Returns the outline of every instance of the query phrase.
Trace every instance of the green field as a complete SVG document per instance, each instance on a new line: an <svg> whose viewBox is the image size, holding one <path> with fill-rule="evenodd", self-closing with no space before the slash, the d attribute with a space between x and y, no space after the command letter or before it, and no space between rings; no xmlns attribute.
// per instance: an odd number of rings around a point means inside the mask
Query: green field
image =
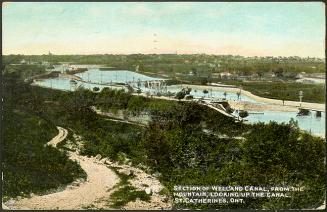
<svg viewBox="0 0 327 212"><path fill-rule="evenodd" d="M317 84L309 84L293 83L271 82L245 82L225 81L221 81L224 83L237 86L242 88L256 95L263 97L283 100L300 101L299 96L299 92L303 90L303 96L302 101L304 102L325 103L326 90L325 85Z"/></svg>

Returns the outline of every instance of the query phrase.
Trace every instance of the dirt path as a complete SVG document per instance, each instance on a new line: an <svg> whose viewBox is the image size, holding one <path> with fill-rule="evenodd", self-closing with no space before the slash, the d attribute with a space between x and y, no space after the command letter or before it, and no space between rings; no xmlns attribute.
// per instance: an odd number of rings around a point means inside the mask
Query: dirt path
<svg viewBox="0 0 327 212"><path fill-rule="evenodd" d="M52 147L56 147L57 144L62 141L67 137L68 133L69 132L65 129L61 127L57 126L57 128L59 132L54 138L47 143L47 145L54 146Z"/></svg>
<svg viewBox="0 0 327 212"><path fill-rule="evenodd" d="M113 171L109 169L106 165L99 163L97 159L93 157L89 158L84 156L80 156L75 152L69 152L69 158L78 162L87 175L87 181L81 183L77 186L70 185L60 192L39 196L34 196L30 198L24 198L15 202L9 209L45 209L49 210L54 209L81 209L86 206L92 204L101 198L109 198L110 194L109 189L119 182L119 179ZM68 134L66 129L59 127L57 127L59 131L58 135L48 142L48 145L56 146L60 142L64 140Z"/></svg>
<svg viewBox="0 0 327 212"><path fill-rule="evenodd" d="M325 210L326 208L326 201L324 201L323 205L322 205L319 207L315 209L321 210Z"/></svg>
<svg viewBox="0 0 327 212"><path fill-rule="evenodd" d="M249 102L245 102L232 100L228 100L228 102L231 107L232 108L236 110L258 111L264 111L268 110L271 111L290 112L297 112L300 110L296 107L288 106L282 106L274 104L261 104L263 105L256 104Z"/></svg>

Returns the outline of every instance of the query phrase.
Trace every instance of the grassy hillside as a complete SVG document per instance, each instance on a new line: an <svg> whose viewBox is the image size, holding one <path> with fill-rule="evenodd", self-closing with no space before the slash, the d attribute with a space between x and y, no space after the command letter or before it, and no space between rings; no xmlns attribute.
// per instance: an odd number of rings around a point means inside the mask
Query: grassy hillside
<svg viewBox="0 0 327 212"><path fill-rule="evenodd" d="M58 150L52 147L44 146L53 137L58 133L55 126L35 116L16 110L12 112L6 112L3 119L4 127L3 132L4 136L3 145L4 149L3 162L3 171L4 175L3 186L3 192L4 196L13 197L20 195L32 193L41 193L46 191L71 182L76 178L85 177L84 172L76 162L69 160L65 153Z"/></svg>

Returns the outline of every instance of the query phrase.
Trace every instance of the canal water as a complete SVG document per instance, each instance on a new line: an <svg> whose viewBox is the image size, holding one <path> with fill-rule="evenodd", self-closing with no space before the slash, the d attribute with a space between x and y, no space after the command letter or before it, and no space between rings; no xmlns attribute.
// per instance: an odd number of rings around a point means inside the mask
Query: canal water
<svg viewBox="0 0 327 212"><path fill-rule="evenodd" d="M123 87L104 85L96 84L99 83L124 83L129 82L136 87L138 81L160 81L164 79L151 77L130 71L124 70L102 71L98 69L89 69L88 71L76 74L84 80L89 82L84 82L76 81L77 83L76 87L72 87L69 78L65 78L63 77L39 80L34 83L37 85L57 89L71 91L79 87L83 87L87 89L92 89L97 86L101 90L106 87L113 89L123 89L127 91L127 88ZM250 123L262 122L267 123L270 121L275 121L279 123L285 122L289 122L292 118L296 121L298 121L299 127L316 135L324 136L325 132L325 113L323 112L321 117L316 117L314 112L307 116L297 116L297 112L256 111L251 111L251 114L245 118ZM227 92L225 96L223 91L214 91L208 90L207 94L203 93L203 90L192 89L190 94L197 98L201 97L217 99L221 99L225 98L229 100L234 100L250 102L256 104L265 104L249 97L240 94L240 100L236 93ZM162 89L166 92L176 93L182 90L180 85L170 85ZM140 89L144 92L156 93L157 92L156 88L151 88L141 83Z"/></svg>
<svg viewBox="0 0 327 212"><path fill-rule="evenodd" d="M99 83L122 83L133 82L137 83L139 81L147 81L162 80L164 79L150 77L145 75L126 70L105 71L102 71L98 69L89 69L88 71L81 73L75 74L75 75L80 77L84 80L88 82Z"/></svg>
<svg viewBox="0 0 327 212"><path fill-rule="evenodd" d="M191 95L196 98L202 98L200 97L208 98L212 98L215 100L223 100L221 99L233 100L244 101L262 105L263 104L267 104L263 102L259 102L254 99L241 94L238 98L238 96L236 93L230 92L226 92L226 97L224 94L225 93L224 91L210 90L211 89L207 90L209 92L204 94L203 89L198 89L192 88L190 95ZM167 86L167 90L173 93L177 93L177 92L181 91L182 87L179 85L177 85Z"/></svg>
<svg viewBox="0 0 327 212"><path fill-rule="evenodd" d="M103 85L92 83L86 83L79 81L74 81L77 83L76 86L72 86L69 78L62 77L58 77L56 78L44 79L35 81L34 84L38 85L39 86L46 87L54 89L62 90L67 91L73 91L78 88L81 87L88 89L93 90L94 87L98 87L101 90L106 87L113 89L123 89L127 91L127 88L124 87Z"/></svg>
<svg viewBox="0 0 327 212"><path fill-rule="evenodd" d="M291 112L269 111L250 111L249 116L244 119L251 123L256 123L261 122L268 123L271 121L277 121L275 122L280 123L284 122L288 123L293 117L294 121L297 121L300 129L305 130L312 133L313 134L325 137L325 112L321 113L321 117L316 117L316 113L315 111L311 111L309 115L305 116L298 116L297 112ZM237 115L237 112L234 111L234 115Z"/></svg>

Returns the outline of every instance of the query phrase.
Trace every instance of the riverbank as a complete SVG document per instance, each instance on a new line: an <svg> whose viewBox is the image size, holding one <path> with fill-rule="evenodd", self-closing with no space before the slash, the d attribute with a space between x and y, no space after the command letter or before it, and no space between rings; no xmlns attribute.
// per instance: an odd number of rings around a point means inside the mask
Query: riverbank
<svg viewBox="0 0 327 212"><path fill-rule="evenodd" d="M235 110L257 111L264 111L268 110L271 111L290 112L297 112L300 110L296 107L288 106L283 106L272 104L264 104L260 105L258 104L254 104L250 102L245 102L233 100L228 100L229 105Z"/></svg>

